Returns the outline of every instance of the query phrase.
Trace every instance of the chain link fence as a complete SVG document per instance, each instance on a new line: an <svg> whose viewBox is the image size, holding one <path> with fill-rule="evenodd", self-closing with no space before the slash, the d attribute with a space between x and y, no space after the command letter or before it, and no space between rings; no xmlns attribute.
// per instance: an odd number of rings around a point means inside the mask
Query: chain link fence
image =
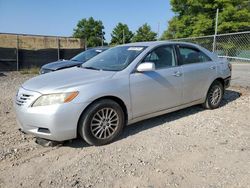
<svg viewBox="0 0 250 188"><path fill-rule="evenodd" d="M229 61L234 62L246 62L250 63L250 31L246 31L248 32L242 32L225 34L205 36L199 37L182 38L178 39L172 39L175 41L183 41L188 42L195 43L211 51L213 51L219 55L219 57L223 57L228 59Z"/></svg>
<svg viewBox="0 0 250 188"><path fill-rule="evenodd" d="M85 45L83 40L69 37L47 36L32 35L16 34L12 34L0 33L0 71L7 70L18 70L23 68L38 67L42 66L44 64L61 59L68 59L79 53L84 50ZM198 37L183 38L177 39L172 39L175 41L182 41L194 43L198 44L216 53L221 57L227 58L230 62L246 62L250 63L250 31L242 32L226 34L213 35Z"/></svg>
<svg viewBox="0 0 250 188"><path fill-rule="evenodd" d="M60 59L69 59L76 55L84 50L84 41L80 39L70 37L48 36L34 35L16 34L0 33L0 71L9 70L17 70L25 68L35 67L39 67L47 63L59 60Z"/></svg>

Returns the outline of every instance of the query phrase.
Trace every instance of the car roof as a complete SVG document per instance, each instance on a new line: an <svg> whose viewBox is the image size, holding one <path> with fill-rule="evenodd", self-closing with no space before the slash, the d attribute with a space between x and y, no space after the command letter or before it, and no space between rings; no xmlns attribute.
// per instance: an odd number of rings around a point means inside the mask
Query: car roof
<svg viewBox="0 0 250 188"><path fill-rule="evenodd" d="M106 50L110 48L107 46L102 46L100 47L95 47L89 48L86 50Z"/></svg>
<svg viewBox="0 0 250 188"><path fill-rule="evenodd" d="M177 45L180 44L192 46L197 48L201 50L207 54L205 55L207 55L215 61L217 61L218 56L212 53L212 52L201 46L194 43L185 42L179 41L169 41L165 40L167 41L156 41L144 42L140 42L132 43L121 45L122 46L135 46L139 47L137 46L148 47L156 47L160 45L177 44Z"/></svg>
<svg viewBox="0 0 250 188"><path fill-rule="evenodd" d="M198 45L192 43L177 41L151 41L149 42L142 42L130 43L122 45L120 46L146 46L144 47L155 46L165 44L185 44L189 45L198 46Z"/></svg>

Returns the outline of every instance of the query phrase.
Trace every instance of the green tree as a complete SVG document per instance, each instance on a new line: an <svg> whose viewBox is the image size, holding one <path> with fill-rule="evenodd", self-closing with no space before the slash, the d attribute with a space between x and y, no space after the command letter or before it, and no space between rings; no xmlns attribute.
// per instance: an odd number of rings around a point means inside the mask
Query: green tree
<svg viewBox="0 0 250 188"><path fill-rule="evenodd" d="M133 36L133 33L131 32L126 24L118 23L116 27L113 30L111 35L112 39L111 40L111 44L114 45L126 43L130 43Z"/></svg>
<svg viewBox="0 0 250 188"><path fill-rule="evenodd" d="M133 38L132 39L133 42L137 42L150 41L156 41L157 39L157 33L156 33L152 31L150 26L147 24L145 24L140 27L139 28L136 32Z"/></svg>
<svg viewBox="0 0 250 188"><path fill-rule="evenodd" d="M91 17L88 19L85 18L79 21L75 29L74 30L73 37L85 39L87 47L90 47L101 46L103 41L105 40L104 35L105 33L103 32L104 28L102 21L98 20L94 20L94 19L95 18Z"/></svg>
<svg viewBox="0 0 250 188"><path fill-rule="evenodd" d="M219 10L218 29L218 33L226 33L242 31L250 30L250 2L246 0L184 0L171 0L172 9L176 14L169 22L168 29L162 34L162 39L177 38L195 36L210 35L214 34L215 20L216 9L218 8Z"/></svg>

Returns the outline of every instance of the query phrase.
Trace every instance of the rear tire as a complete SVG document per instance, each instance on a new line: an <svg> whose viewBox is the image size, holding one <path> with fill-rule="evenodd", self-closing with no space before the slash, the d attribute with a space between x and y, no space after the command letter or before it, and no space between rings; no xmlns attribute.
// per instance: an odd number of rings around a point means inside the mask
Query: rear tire
<svg viewBox="0 0 250 188"><path fill-rule="evenodd" d="M119 136L123 129L125 122L125 118L124 113L122 109L119 104L112 100L108 99L104 99L94 103L88 107L81 117L79 122L78 131L81 136L88 144L98 146L107 144L113 141Z"/></svg>
<svg viewBox="0 0 250 188"><path fill-rule="evenodd" d="M217 81L215 81L210 87L208 91L205 103L202 104L202 106L206 109L215 109L219 107L223 97L224 93L224 88L221 82Z"/></svg>

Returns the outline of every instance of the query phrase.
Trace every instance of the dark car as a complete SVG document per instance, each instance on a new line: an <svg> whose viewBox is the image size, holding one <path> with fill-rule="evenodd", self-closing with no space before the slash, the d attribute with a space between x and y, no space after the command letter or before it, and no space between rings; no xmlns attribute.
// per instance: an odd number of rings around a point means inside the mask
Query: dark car
<svg viewBox="0 0 250 188"><path fill-rule="evenodd" d="M97 48L92 48L85 51L77 55L71 59L69 60L60 60L55 62L49 63L41 67L40 72L40 74L43 74L55 71L80 65L97 55L108 49L108 47L95 47Z"/></svg>

